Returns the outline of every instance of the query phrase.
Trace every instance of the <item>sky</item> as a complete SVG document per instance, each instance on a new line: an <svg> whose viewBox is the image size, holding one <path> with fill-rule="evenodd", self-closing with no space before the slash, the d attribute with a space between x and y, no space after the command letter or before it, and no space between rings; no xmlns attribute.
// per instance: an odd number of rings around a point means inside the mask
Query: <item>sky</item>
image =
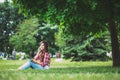
<svg viewBox="0 0 120 80"><path fill-rule="evenodd" d="M4 2L4 0L0 0L0 2Z"/></svg>
<svg viewBox="0 0 120 80"><path fill-rule="evenodd" d="M0 0L0 3L4 2L4 0ZM7 0L10 1L12 0Z"/></svg>

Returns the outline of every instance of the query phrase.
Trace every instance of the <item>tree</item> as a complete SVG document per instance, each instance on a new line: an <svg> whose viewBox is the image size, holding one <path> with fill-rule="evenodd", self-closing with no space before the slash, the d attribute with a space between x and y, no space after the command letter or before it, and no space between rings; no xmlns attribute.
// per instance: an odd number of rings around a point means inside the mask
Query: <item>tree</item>
<svg viewBox="0 0 120 80"><path fill-rule="evenodd" d="M108 29L110 30L111 40L112 48L113 62L113 66L120 66L120 54L118 42L116 26L116 23L119 23L120 19L119 20L120 15L119 15L120 13L119 8L120 10L120 5L119 7L120 1L118 0L86 0L88 1L82 0L48 0L50 1L42 0L36 1L32 0L28 2L29 1L21 0L13 0L14 3L19 5L21 11L30 13L31 14L39 16L42 19L46 21L48 21L48 20L53 23L59 23L57 24L63 23L64 27L65 25L64 33L69 34L76 35L74 36L79 36L79 35L84 33L85 34L92 32L93 33L98 33L104 31ZM31 4L32 3L34 4Z"/></svg>
<svg viewBox="0 0 120 80"><path fill-rule="evenodd" d="M11 45L18 51L22 51L28 53L28 54L33 50L31 49L37 50L37 49L39 45L40 41L44 40L48 41L50 48L50 52L53 53L57 50L55 49L57 46L56 47L54 42L55 38L54 40L54 34L57 30L57 26L54 26L49 24L41 23L41 21L40 21L36 18L35 17L31 17L31 18L25 20L21 23L19 24L16 30L18 30L11 36L10 41Z"/></svg>
<svg viewBox="0 0 120 80"><path fill-rule="evenodd" d="M65 27L61 26L60 27L59 32L57 33L55 37L56 37L56 43L60 48L60 50L63 54L65 59L66 58L72 58L72 61L84 61L95 60L93 61L98 60L102 60L102 61L110 59L106 56L107 51L108 52L110 52L111 48L109 39L110 40L109 36L108 31L107 31L94 35L91 33L87 35L83 34L78 36L69 35L65 36L67 35L62 33L64 32L62 32L63 30L61 29Z"/></svg>
<svg viewBox="0 0 120 80"><path fill-rule="evenodd" d="M6 53L10 54L13 48L10 44L9 41L9 40L12 34L13 35L15 33L16 25L21 21L24 19L23 15L18 13L18 7L13 6L11 2L10 4L7 0L3 3L0 3L0 51L6 52Z"/></svg>
<svg viewBox="0 0 120 80"><path fill-rule="evenodd" d="M49 24L43 23L40 25L39 26L38 32L35 36L37 43L38 43L43 40L46 40L49 44L49 49L52 54L54 54L58 49L56 48L58 48L55 44L55 40L54 36L55 34L58 30L57 31L58 26L56 25Z"/></svg>
<svg viewBox="0 0 120 80"><path fill-rule="evenodd" d="M29 54L31 50L32 52L32 49L36 49L37 48L36 44L36 40L34 36L35 35L37 34L39 25L38 21L39 20L33 17L32 18L24 20L23 22L18 25L16 33L13 35L12 36L10 39L10 42L13 47L18 51L22 51L28 53Z"/></svg>

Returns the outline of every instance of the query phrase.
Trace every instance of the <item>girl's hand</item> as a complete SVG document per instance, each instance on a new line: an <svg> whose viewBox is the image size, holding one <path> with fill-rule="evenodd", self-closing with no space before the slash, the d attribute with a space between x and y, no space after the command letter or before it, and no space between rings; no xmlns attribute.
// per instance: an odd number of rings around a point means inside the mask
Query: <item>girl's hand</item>
<svg viewBox="0 0 120 80"><path fill-rule="evenodd" d="M40 65L42 64L38 61L40 60L37 60L33 59L33 62L37 64L41 64Z"/></svg>

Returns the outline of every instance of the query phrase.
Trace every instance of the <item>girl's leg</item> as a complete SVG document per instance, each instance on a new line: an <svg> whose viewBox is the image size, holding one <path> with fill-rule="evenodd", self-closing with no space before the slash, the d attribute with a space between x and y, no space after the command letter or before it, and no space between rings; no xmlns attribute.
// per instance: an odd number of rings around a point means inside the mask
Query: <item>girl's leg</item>
<svg viewBox="0 0 120 80"><path fill-rule="evenodd" d="M31 67L31 60L28 60L25 64L18 68L19 70L23 70L27 69Z"/></svg>
<svg viewBox="0 0 120 80"><path fill-rule="evenodd" d="M40 70L44 69L42 66L33 62L31 62L31 67L34 69L42 69Z"/></svg>

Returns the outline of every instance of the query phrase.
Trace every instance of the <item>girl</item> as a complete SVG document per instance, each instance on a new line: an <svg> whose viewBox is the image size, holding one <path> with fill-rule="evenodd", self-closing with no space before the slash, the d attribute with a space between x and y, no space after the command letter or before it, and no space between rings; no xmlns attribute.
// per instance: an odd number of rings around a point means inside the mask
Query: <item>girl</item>
<svg viewBox="0 0 120 80"><path fill-rule="evenodd" d="M48 50L48 43L45 41L41 41L40 43L40 47L39 45L38 51L36 55L33 60L30 60L26 63L17 69L21 70L24 70L30 68L30 67L34 69L49 69L50 65L50 56Z"/></svg>

